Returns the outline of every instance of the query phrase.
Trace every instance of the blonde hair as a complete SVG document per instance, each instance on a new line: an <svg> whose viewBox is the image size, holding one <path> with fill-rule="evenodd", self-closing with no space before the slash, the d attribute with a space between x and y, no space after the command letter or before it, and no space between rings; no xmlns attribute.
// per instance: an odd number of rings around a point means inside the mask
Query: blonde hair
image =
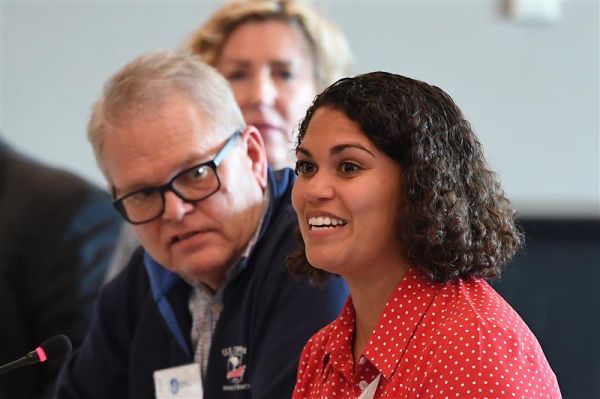
<svg viewBox="0 0 600 399"><path fill-rule="evenodd" d="M294 0L241 0L229 2L219 9L191 38L187 47L203 61L215 67L223 47L229 36L236 28L247 22L257 22L273 20L283 21L291 25L299 27L308 41L312 51L317 89L321 91L335 81L349 74L352 60L350 49L344 35L330 22L306 5Z"/></svg>
<svg viewBox="0 0 600 399"><path fill-rule="evenodd" d="M244 119L227 82L216 70L201 61L194 55L188 52L159 51L145 54L131 61L111 78L106 84L102 95L94 105L88 127L88 138L94 149L97 162L107 178L109 177L102 163L103 141L108 131L115 131L123 123L138 115L144 115L162 105L174 96L181 96L195 103L210 120L214 128L237 129L244 126Z"/></svg>

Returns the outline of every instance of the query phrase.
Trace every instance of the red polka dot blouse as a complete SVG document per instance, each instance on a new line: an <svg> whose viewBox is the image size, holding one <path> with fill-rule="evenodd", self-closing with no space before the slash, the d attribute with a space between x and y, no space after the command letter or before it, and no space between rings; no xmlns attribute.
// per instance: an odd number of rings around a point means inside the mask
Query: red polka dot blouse
<svg viewBox="0 0 600 399"><path fill-rule="evenodd" d="M470 279L447 283L429 283L415 270L410 270L389 298L378 325L373 332L362 355L355 364L352 353L355 316L352 302L349 298L340 316L313 336L306 345L302 354L293 398L356 398L381 373L380 380L374 398L557 398L561 397L556 377L549 365L537 340L518 314L482 279Z"/></svg>

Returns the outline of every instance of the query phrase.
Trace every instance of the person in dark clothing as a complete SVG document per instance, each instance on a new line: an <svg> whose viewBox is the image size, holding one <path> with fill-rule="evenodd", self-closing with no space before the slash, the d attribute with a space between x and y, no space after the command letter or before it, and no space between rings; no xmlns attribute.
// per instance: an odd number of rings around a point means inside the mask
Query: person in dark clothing
<svg viewBox="0 0 600 399"><path fill-rule="evenodd" d="M297 225L290 200L294 174L289 168L274 172L268 168L264 143L256 127L246 125L227 82L213 69L188 53L157 52L143 55L126 66L109 81L102 97L95 105L88 133L101 167L113 191L115 207L133 227L143 248L137 251L123 272L107 285L100 298L97 313L83 347L63 368L56 392L59 398L158 398L175 393L184 397L229 398L284 398L292 394L301 347L312 334L337 316L348 294L342 280L334 278L321 287L311 286L306 278L294 278L285 271L285 259L297 244Z"/></svg>
<svg viewBox="0 0 600 399"><path fill-rule="evenodd" d="M107 193L71 173L44 165L14 150L0 136L0 315L3 327L0 331L0 363L4 364L20 358L51 336L59 334L67 334L76 348L81 343L88 327L99 287L103 280L119 230L119 216L112 206ZM0 398L25 399L50 397L60 365L56 362L34 367L24 367L0 376Z"/></svg>

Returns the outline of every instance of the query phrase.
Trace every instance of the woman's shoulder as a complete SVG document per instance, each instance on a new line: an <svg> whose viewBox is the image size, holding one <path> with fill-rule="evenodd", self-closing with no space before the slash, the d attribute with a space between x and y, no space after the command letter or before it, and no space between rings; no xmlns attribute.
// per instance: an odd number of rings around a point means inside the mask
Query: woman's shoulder
<svg viewBox="0 0 600 399"><path fill-rule="evenodd" d="M461 381L475 377L494 385L505 384L505 391L510 392L514 389L526 389L529 383L538 383L537 378L542 377L546 382L539 386L540 390L548 393L557 390L556 379L535 336L520 317L500 295L495 292L491 286L481 279L468 279L445 285L440 291L431 312L418 336L421 344L419 352L424 356L424 367L437 370L435 380L449 378L451 373ZM435 367L441 364L451 369L453 373ZM514 377L519 375L519 380L515 382Z"/></svg>
<svg viewBox="0 0 600 399"><path fill-rule="evenodd" d="M438 297L434 304L438 309L438 321L440 325L445 326L458 325L460 329L466 323L474 326L488 328L494 330L501 334L531 334L527 326L517 313L485 280L477 278L471 278L445 284L439 292Z"/></svg>
<svg viewBox="0 0 600 399"><path fill-rule="evenodd" d="M442 284L427 312L419 324L404 356L405 360L398 369L399 375L411 375L420 381L420 391L429 393L435 397L455 396L462 397L508 397L513 394L523 397L538 398L544 397L559 398L560 394L556 378L550 367L536 338L516 312L482 279L466 279Z"/></svg>

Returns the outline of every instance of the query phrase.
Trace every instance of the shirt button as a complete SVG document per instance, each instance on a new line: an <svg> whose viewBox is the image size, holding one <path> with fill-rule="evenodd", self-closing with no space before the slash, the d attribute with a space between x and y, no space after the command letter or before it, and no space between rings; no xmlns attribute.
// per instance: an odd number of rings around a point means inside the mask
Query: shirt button
<svg viewBox="0 0 600 399"><path fill-rule="evenodd" d="M361 358L359 360L359 365L363 365L365 364L367 360L365 356L361 356Z"/></svg>
<svg viewBox="0 0 600 399"><path fill-rule="evenodd" d="M363 380L361 380L358 385L361 390L365 390L366 389L368 385L367 381Z"/></svg>

